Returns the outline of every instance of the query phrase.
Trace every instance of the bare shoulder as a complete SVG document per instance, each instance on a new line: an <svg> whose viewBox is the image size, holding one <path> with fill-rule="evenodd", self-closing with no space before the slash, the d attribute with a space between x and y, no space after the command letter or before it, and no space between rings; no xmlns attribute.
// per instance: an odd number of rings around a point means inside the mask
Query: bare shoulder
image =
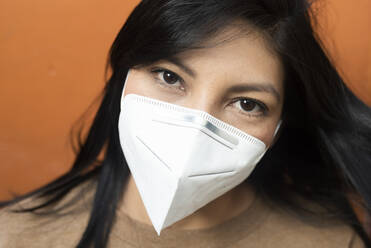
<svg viewBox="0 0 371 248"><path fill-rule="evenodd" d="M13 210L18 210L23 208L37 205L44 201L37 199L28 199L8 207L0 210L0 247L7 247L11 248L22 247L71 247L78 242L85 228L89 217L90 201L92 190L86 191L88 186L86 183L73 190L61 201L46 210L50 213L18 213Z"/></svg>

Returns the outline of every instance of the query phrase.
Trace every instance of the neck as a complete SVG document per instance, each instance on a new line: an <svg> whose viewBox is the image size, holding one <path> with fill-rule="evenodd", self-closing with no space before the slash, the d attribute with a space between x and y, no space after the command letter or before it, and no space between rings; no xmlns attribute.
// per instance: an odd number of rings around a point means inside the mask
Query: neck
<svg viewBox="0 0 371 248"><path fill-rule="evenodd" d="M255 194L251 186L246 183L242 183L236 187L203 207L192 214L174 224L171 228L184 229L199 229L208 228L224 222L240 214L250 206L254 198ZM152 225L144 206L132 176L129 176L127 185L124 191L123 199L119 211L123 212L134 220L150 225Z"/></svg>

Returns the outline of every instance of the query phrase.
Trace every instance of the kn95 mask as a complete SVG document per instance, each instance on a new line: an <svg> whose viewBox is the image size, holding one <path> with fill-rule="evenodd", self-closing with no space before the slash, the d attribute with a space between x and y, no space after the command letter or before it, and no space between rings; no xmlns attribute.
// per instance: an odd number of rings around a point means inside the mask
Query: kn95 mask
<svg viewBox="0 0 371 248"><path fill-rule="evenodd" d="M156 231L160 235L161 230L184 218L233 188L245 180L251 173L266 151L266 145L258 139L216 118L205 112L134 94L128 94L121 100L121 112L119 118L119 136L122 149L130 170L150 219Z"/></svg>

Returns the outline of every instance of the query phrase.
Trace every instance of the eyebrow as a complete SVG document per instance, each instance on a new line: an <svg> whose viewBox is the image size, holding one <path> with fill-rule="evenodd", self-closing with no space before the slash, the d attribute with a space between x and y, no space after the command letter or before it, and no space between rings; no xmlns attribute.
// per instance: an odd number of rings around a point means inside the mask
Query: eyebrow
<svg viewBox="0 0 371 248"><path fill-rule="evenodd" d="M266 92L271 94L275 97L278 102L280 102L281 98L280 94L274 86L270 83L251 83L247 84L241 84L232 86L226 90L229 92L234 93L249 92L253 91L260 92ZM197 75L197 73L189 67L184 64L180 58L174 56L164 59L174 64L184 71L186 73L192 77L195 78Z"/></svg>
<svg viewBox="0 0 371 248"><path fill-rule="evenodd" d="M280 94L272 84L268 83L252 83L248 84L241 84L232 86L226 90L229 92L234 93L249 92L253 91L262 92L266 92L271 94L275 97L278 102L281 100L281 96Z"/></svg>
<svg viewBox="0 0 371 248"><path fill-rule="evenodd" d="M170 58L164 59L176 65L186 73L192 77L193 78L195 78L197 76L196 72L189 67L184 64L181 60L181 59L174 56L172 57L168 57Z"/></svg>

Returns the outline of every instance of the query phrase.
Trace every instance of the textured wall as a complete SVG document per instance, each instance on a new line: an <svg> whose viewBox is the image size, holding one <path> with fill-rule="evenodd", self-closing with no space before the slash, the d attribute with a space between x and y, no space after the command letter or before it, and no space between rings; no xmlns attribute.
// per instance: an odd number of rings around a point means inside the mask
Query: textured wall
<svg viewBox="0 0 371 248"><path fill-rule="evenodd" d="M0 154L1 161L0 170L0 199L7 199L11 196L10 192L23 193L43 184L56 177L68 169L72 161L73 154L68 143L68 133L71 125L97 96L104 84L104 67L109 46L130 12L138 1L92 0L75 1L71 0L56 1L36 0L2 0L0 4ZM367 0L329 0L326 11L322 11L321 23L325 28L323 37L328 41L332 39L335 43L328 42L332 55L353 89L371 105L371 57L370 18L371 2Z"/></svg>

